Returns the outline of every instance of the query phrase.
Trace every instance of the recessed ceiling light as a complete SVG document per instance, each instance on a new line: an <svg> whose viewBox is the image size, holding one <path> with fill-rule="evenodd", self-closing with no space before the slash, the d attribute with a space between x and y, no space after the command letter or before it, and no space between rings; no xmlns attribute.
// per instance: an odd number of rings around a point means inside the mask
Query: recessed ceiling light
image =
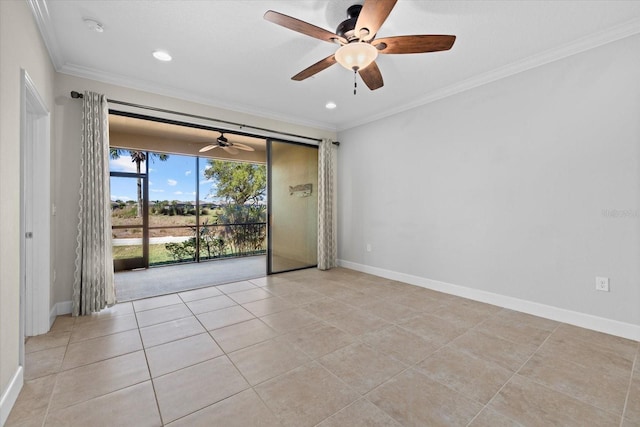
<svg viewBox="0 0 640 427"><path fill-rule="evenodd" d="M326 103L325 108L328 109L335 109L337 106L337 104L331 101L330 101Z"/></svg>
<svg viewBox="0 0 640 427"><path fill-rule="evenodd" d="M158 60L167 62L172 60L172 57L168 52L160 50L155 50L153 53L154 58Z"/></svg>
<svg viewBox="0 0 640 427"><path fill-rule="evenodd" d="M101 23L93 19L87 18L83 19L83 20L85 24L91 30L96 32L101 33L105 30L104 29Z"/></svg>

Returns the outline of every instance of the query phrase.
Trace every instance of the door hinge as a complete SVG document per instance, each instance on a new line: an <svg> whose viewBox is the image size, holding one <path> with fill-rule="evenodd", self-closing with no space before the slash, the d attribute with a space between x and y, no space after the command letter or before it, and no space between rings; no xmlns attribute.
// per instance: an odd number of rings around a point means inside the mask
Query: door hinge
<svg viewBox="0 0 640 427"><path fill-rule="evenodd" d="M27 239L33 238L33 233L31 232L26 232L25 234L25 238L29 238Z"/></svg>

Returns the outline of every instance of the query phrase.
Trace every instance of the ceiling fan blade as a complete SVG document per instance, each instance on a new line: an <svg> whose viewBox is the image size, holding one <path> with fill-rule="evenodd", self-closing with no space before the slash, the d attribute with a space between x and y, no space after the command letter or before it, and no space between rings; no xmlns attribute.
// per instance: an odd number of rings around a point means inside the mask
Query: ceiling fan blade
<svg viewBox="0 0 640 427"><path fill-rule="evenodd" d="M356 37L359 35L361 40L368 41L373 39L395 5L398 0L365 0L356 23L355 30ZM366 29L368 33L362 33L362 29Z"/></svg>
<svg viewBox="0 0 640 427"><path fill-rule="evenodd" d="M291 78L292 80L301 81L312 76L336 63L335 55L331 55L323 59L314 64L300 72Z"/></svg>
<svg viewBox="0 0 640 427"><path fill-rule="evenodd" d="M252 152L256 150L252 147L245 144L239 143L233 143L233 145L232 146L237 149L246 151L250 151Z"/></svg>
<svg viewBox="0 0 640 427"><path fill-rule="evenodd" d="M383 38L375 40L372 44L376 47L381 54L401 54L420 53L442 51L450 50L457 37L453 35L408 35L406 36L399 36Z"/></svg>
<svg viewBox="0 0 640 427"><path fill-rule="evenodd" d="M269 10L264 15L264 19L273 23L314 38L333 43L338 42L342 44L346 44L347 40L336 34L306 22L275 11Z"/></svg>
<svg viewBox="0 0 640 427"><path fill-rule="evenodd" d="M213 149L218 147L218 145L207 145L199 150L199 152L205 152Z"/></svg>
<svg viewBox="0 0 640 427"><path fill-rule="evenodd" d="M382 76L380 71L375 61L366 67L358 71L362 79L370 90L376 90L384 85Z"/></svg>
<svg viewBox="0 0 640 427"><path fill-rule="evenodd" d="M233 155L238 154L239 152L239 150L231 146L225 146L227 147L222 147L225 151Z"/></svg>

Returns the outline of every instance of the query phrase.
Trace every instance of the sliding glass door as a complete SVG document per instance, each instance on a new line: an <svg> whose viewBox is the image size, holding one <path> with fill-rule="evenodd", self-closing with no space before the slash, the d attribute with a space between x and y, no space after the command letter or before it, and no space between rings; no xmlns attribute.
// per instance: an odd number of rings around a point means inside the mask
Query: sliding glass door
<svg viewBox="0 0 640 427"><path fill-rule="evenodd" d="M145 268L148 264L148 222L146 213L147 203L147 173L140 173L111 172L110 187L121 194L138 194L138 198L122 196L112 196L112 240L114 264L115 271L130 270L140 268Z"/></svg>
<svg viewBox="0 0 640 427"><path fill-rule="evenodd" d="M276 273L310 267L317 265L317 213L318 203L317 190L318 168L318 149L314 146L269 140L267 141L269 190L268 198L269 210L268 251L268 274Z"/></svg>
<svg viewBox="0 0 640 427"><path fill-rule="evenodd" d="M164 265L251 256L263 256L266 252L266 207L262 199L266 190L265 165L255 162L238 162L176 154L157 153L124 148L112 148L111 162L112 240L115 272ZM227 197L217 197L221 187ZM149 194L153 194L153 200L149 200Z"/></svg>

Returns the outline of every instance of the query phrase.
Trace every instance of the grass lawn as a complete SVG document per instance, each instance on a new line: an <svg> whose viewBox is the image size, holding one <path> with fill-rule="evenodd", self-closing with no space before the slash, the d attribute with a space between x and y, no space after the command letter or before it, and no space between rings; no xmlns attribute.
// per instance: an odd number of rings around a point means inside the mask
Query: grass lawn
<svg viewBox="0 0 640 427"><path fill-rule="evenodd" d="M173 261L173 258L170 253L166 249L164 244L154 244L149 246L149 260L151 264L163 263ZM129 258L142 257L142 245L130 245L128 246L113 246L113 259L125 259Z"/></svg>
<svg viewBox="0 0 640 427"><path fill-rule="evenodd" d="M164 244L151 244L149 247L149 261L150 265L162 264L167 263L172 263L176 262L169 251L166 249ZM130 245L128 246L113 246L113 259L122 259L142 257L142 245ZM206 258L206 250L201 250L201 256ZM192 261L192 257L187 257L181 261ZM229 252L227 256L235 255Z"/></svg>
<svg viewBox="0 0 640 427"><path fill-rule="evenodd" d="M183 236L193 237L196 224L196 214L178 215L168 215L149 212L149 227L154 227L149 230L150 238L170 236L185 237ZM112 239L142 238L142 218L136 218L136 207L132 205L112 209L112 226L130 226L130 228L118 228L112 230ZM153 265L193 260L192 256L186 252L181 260L176 261L171 251L167 250L164 243L149 244L149 264ZM138 258L142 257L142 245L126 245L124 246L113 246L113 259L119 259ZM199 215L199 221L201 225L207 224L211 225L217 222L220 209L206 209L206 215ZM237 254L231 252L232 248L225 248L226 252L223 256L249 255L249 253ZM203 257L207 257L207 252L205 248L199 252ZM161 228L155 229L155 227L183 227L181 228ZM219 227L225 227L222 223Z"/></svg>

